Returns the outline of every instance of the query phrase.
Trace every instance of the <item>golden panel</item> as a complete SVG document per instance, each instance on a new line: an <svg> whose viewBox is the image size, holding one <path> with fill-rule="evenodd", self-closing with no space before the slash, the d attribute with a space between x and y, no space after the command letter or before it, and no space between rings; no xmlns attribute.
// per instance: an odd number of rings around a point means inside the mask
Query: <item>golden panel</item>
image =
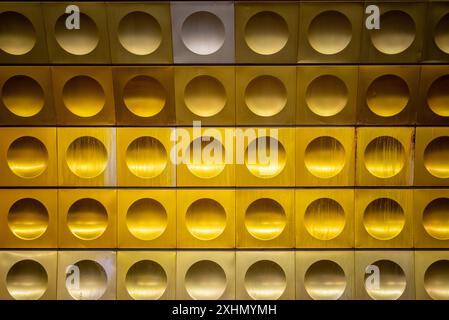
<svg viewBox="0 0 449 320"><path fill-rule="evenodd" d="M366 6L375 5L379 7L380 11L381 28L369 30L363 27L363 32L361 48L361 58L363 62L384 63L411 63L420 61L423 44L423 39L425 23L426 6L426 2L410 2L405 5L400 2L389 2L381 3L369 1L365 3Z"/></svg>
<svg viewBox="0 0 449 320"><path fill-rule="evenodd" d="M240 125L245 125L249 124L258 125L274 125L293 124L295 117L296 95L296 68L289 66L266 66L264 67L240 66L236 68L236 123Z"/></svg>
<svg viewBox="0 0 449 320"><path fill-rule="evenodd" d="M114 128L58 128L58 158L59 186L114 186L116 183L116 129Z"/></svg>
<svg viewBox="0 0 449 320"><path fill-rule="evenodd" d="M42 4L46 26L48 49L51 63L62 64L66 63L75 64L107 64L111 63L109 47L107 20L105 3L97 2L93 3L79 2L61 2L57 3L47 2ZM79 29L68 29L66 26L66 21L69 16L66 12L66 8L71 5L76 5L79 9Z"/></svg>
<svg viewBox="0 0 449 320"><path fill-rule="evenodd" d="M176 190L172 189L143 189L133 190L130 189L126 190L118 190L118 248L175 248L177 235L176 226Z"/></svg>
<svg viewBox="0 0 449 320"><path fill-rule="evenodd" d="M52 67L53 86L56 112L57 116L58 124L65 125L98 125L115 124L115 115L113 91L112 76L112 72L110 67Z"/></svg>
<svg viewBox="0 0 449 320"><path fill-rule="evenodd" d="M173 143L170 139L175 136L175 128L117 128L117 145L118 173L118 186L176 186L176 170L175 165L171 160L171 151L173 147Z"/></svg>
<svg viewBox="0 0 449 320"><path fill-rule="evenodd" d="M38 251L0 251L0 300L56 300L57 253L49 251Z"/></svg>
<svg viewBox="0 0 449 320"><path fill-rule="evenodd" d="M234 157L234 128L196 128L180 128L176 129L177 140L174 154L177 158L177 186L235 186Z"/></svg>
<svg viewBox="0 0 449 320"><path fill-rule="evenodd" d="M236 251L236 270L240 271L236 273L236 299L243 300L295 300L295 253L292 251Z"/></svg>
<svg viewBox="0 0 449 320"><path fill-rule="evenodd" d="M379 251L355 251L355 281L356 299L361 300L410 300L415 299L414 264L414 251Z"/></svg>
<svg viewBox="0 0 449 320"><path fill-rule="evenodd" d="M24 67L1 67L0 70L0 125L55 125L56 121L55 108L54 110L50 67L32 67L26 66Z"/></svg>
<svg viewBox="0 0 449 320"><path fill-rule="evenodd" d="M32 3L30 2L19 5L15 2L2 2L0 5L0 21L2 21L2 27L0 31L0 64L37 64L48 63L48 56L43 16L41 3Z"/></svg>
<svg viewBox="0 0 449 320"><path fill-rule="evenodd" d="M235 248L235 190L194 189L196 190L177 190L177 248Z"/></svg>
<svg viewBox="0 0 449 320"><path fill-rule="evenodd" d="M235 70L233 66L179 66L174 69L175 85L176 117L178 124L192 126L193 121L201 121L201 125L231 125L235 124Z"/></svg>
<svg viewBox="0 0 449 320"><path fill-rule="evenodd" d="M355 248L413 248L413 191L409 189L359 189L355 191Z"/></svg>
<svg viewBox="0 0 449 320"><path fill-rule="evenodd" d="M354 186L355 159L355 128L351 127L317 127L313 128L296 128L296 186Z"/></svg>
<svg viewBox="0 0 449 320"><path fill-rule="evenodd" d="M181 300L230 300L235 298L235 251L177 251L176 286L176 299Z"/></svg>
<svg viewBox="0 0 449 320"><path fill-rule="evenodd" d="M116 253L112 251L58 251L58 269L57 300L116 300Z"/></svg>
<svg viewBox="0 0 449 320"><path fill-rule="evenodd" d="M356 105L358 81L358 66L327 66L324 68L321 66L299 66L297 80L298 105L296 115L296 124L355 124L356 120Z"/></svg>
<svg viewBox="0 0 449 320"><path fill-rule="evenodd" d="M304 2L300 3L298 57L298 62L303 63L318 62L322 63L343 62L349 62L358 61L360 53L361 29L359 26L363 25L363 3L339 2L338 5L331 3L308 3Z"/></svg>
<svg viewBox="0 0 449 320"><path fill-rule="evenodd" d="M117 300L175 300L176 255L176 251L119 251L117 254Z"/></svg>
<svg viewBox="0 0 449 320"><path fill-rule="evenodd" d="M445 127L421 127L416 129L415 152L415 161L414 165L415 171L415 186L449 186L449 128Z"/></svg>
<svg viewBox="0 0 449 320"><path fill-rule="evenodd" d="M357 109L358 123L369 124L413 124L416 120L416 113L418 102L419 80L420 66L360 66L359 79L358 110Z"/></svg>
<svg viewBox="0 0 449 320"><path fill-rule="evenodd" d="M296 248L354 248L354 190L350 189L295 189L296 225Z"/></svg>
<svg viewBox="0 0 449 320"><path fill-rule="evenodd" d="M447 89L449 86L449 66L425 66L421 66L419 101L420 108L418 108L418 124L440 124L444 125L449 123L449 94Z"/></svg>
<svg viewBox="0 0 449 320"><path fill-rule="evenodd" d="M283 128L271 127L269 128L236 128L236 182L237 186L295 186L295 128Z"/></svg>
<svg viewBox="0 0 449 320"><path fill-rule="evenodd" d="M31 189L0 189L0 196L1 200L0 205L0 248L57 248L57 190Z"/></svg>
<svg viewBox="0 0 449 320"><path fill-rule="evenodd" d="M296 251L296 299L301 300L349 300L353 298L354 292L354 251Z"/></svg>
<svg viewBox="0 0 449 320"><path fill-rule="evenodd" d="M426 38L423 47L424 52L423 57L423 61L434 62L449 62L449 44L448 40L449 20L449 4L442 1L440 2L429 2L427 9L427 21Z"/></svg>
<svg viewBox="0 0 449 320"><path fill-rule="evenodd" d="M171 26L170 13L170 4L161 2L154 2L150 3L106 3L108 19L109 40L110 42L112 63L116 64L125 63L141 64L154 63L173 63L172 52Z"/></svg>
<svg viewBox="0 0 449 320"><path fill-rule="evenodd" d="M117 245L117 191L104 189L58 189L59 212L58 227L59 248L115 248Z"/></svg>
<svg viewBox="0 0 449 320"><path fill-rule="evenodd" d="M357 151L356 182L356 186L406 186L411 185L413 181L412 162L413 157L411 149L414 132L414 128L409 127L405 128L383 127L367 127L363 128L357 128Z"/></svg>
<svg viewBox="0 0 449 320"><path fill-rule="evenodd" d="M0 186L57 186L57 180L56 133L56 128L25 128L16 127L14 128L0 128L0 173Z"/></svg>
<svg viewBox="0 0 449 320"><path fill-rule="evenodd" d="M297 3L291 3L279 1L273 2L260 3L252 1L235 2L235 20L236 62L241 63L296 63L297 50L298 22L299 7Z"/></svg>
<svg viewBox="0 0 449 320"><path fill-rule="evenodd" d="M448 300L449 298L449 252L447 251L415 251L415 275L416 299L423 300Z"/></svg>
<svg viewBox="0 0 449 320"><path fill-rule="evenodd" d="M117 124L122 125L137 125L141 126L166 125L175 124L174 86L173 73L173 67L113 67L115 100L116 104Z"/></svg>
<svg viewBox="0 0 449 320"><path fill-rule="evenodd" d="M294 189L238 189L236 192L236 244L238 248L293 248L295 242L294 193Z"/></svg>

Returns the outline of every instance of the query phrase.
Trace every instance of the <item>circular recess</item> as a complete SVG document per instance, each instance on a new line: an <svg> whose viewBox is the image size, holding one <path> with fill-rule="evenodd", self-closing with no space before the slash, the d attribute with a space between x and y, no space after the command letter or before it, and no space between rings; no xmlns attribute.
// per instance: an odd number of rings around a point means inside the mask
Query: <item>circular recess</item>
<svg viewBox="0 0 449 320"><path fill-rule="evenodd" d="M99 42L99 34L98 29L94 21L87 15L83 13L80 13L79 29L69 29L66 27L67 13L59 17L56 22L54 31L56 40L60 47L65 51L71 54L79 56L86 55L95 50Z"/></svg>
<svg viewBox="0 0 449 320"><path fill-rule="evenodd" d="M95 138L90 136L84 136L78 138L71 143L68 148L66 154L67 165L72 172L79 177L85 179L90 179L98 176L103 173L107 166L108 158L107 150L106 149L102 142Z"/></svg>
<svg viewBox="0 0 449 320"><path fill-rule="evenodd" d="M428 234L432 237L439 240L449 240L449 198L437 198L430 202L426 207L423 212L422 220L423 226Z"/></svg>
<svg viewBox="0 0 449 320"><path fill-rule="evenodd" d="M204 11L199 11L192 14L185 19L182 25L181 34L181 39L188 50L199 55L209 55L218 51L223 45L225 41L225 28L223 22L217 16L210 12Z"/></svg>
<svg viewBox="0 0 449 320"><path fill-rule="evenodd" d="M244 96L245 102L248 108L255 114L262 117L268 117L273 116L281 112L284 108L287 102L287 91L283 83L277 78L270 75L263 75L252 79L246 88Z"/></svg>
<svg viewBox="0 0 449 320"><path fill-rule="evenodd" d="M167 165L167 152L163 144L155 138L148 136L142 136L131 142L126 151L126 163L129 170L136 176L143 179L148 179L157 177L164 171Z"/></svg>
<svg viewBox="0 0 449 320"><path fill-rule="evenodd" d="M84 198L79 200L78 200L70 206L67 215L67 226L73 235L82 240L93 240L99 238L106 230L108 223L108 216L106 208L97 200L89 198Z"/></svg>
<svg viewBox="0 0 449 320"><path fill-rule="evenodd" d="M126 217L126 222L129 232L135 237L141 240L147 241L154 240L161 236L165 231L167 227L168 221L167 213L162 204L155 200L150 198L144 198L136 201L129 207Z"/></svg>
<svg viewBox="0 0 449 320"><path fill-rule="evenodd" d="M98 263L94 261L90 260L81 260L73 265L79 270L79 285L73 285L67 286L67 284L71 282L67 278L72 276L72 273L67 274L65 284L66 282L66 288L70 295L76 300L97 300L101 298L106 291L108 281L106 272L102 266Z"/></svg>
<svg viewBox="0 0 449 320"><path fill-rule="evenodd" d="M341 143L335 138L328 136L322 136L315 139L309 143L305 151L304 158L305 165L308 171L316 177L324 179L333 178L339 174L345 166L346 158L345 150Z"/></svg>
<svg viewBox="0 0 449 320"><path fill-rule="evenodd" d="M402 53L410 47L415 40L416 28L414 20L405 12L397 10L393 10L384 13L380 16L381 28L371 30L371 41L374 47L380 52L384 54L391 55Z"/></svg>
<svg viewBox="0 0 449 320"><path fill-rule="evenodd" d="M39 176L48 168L48 153L44 144L37 138L29 136L24 136L19 138L18 138L11 143L8 149L6 157L9 168L16 176L26 179L31 179Z"/></svg>
<svg viewBox="0 0 449 320"><path fill-rule="evenodd" d="M135 263L128 270L126 275L125 282L126 290L133 299L138 300L155 300L160 298L165 293L167 286L167 282L168 282L166 273L162 267L156 262L148 260L143 260Z"/></svg>
<svg viewBox="0 0 449 320"><path fill-rule="evenodd" d="M67 81L64 85L62 95L63 103L68 110L75 115L83 118L95 116L102 110L105 104L105 94L101 85L94 79L88 76L81 75L83 76L76 76Z"/></svg>
<svg viewBox="0 0 449 320"><path fill-rule="evenodd" d="M36 43L36 32L33 25L27 17L19 13L10 11L0 13L0 21L3 21L0 25L0 50L12 55L23 55L29 53L34 47Z"/></svg>
<svg viewBox="0 0 449 320"><path fill-rule="evenodd" d="M304 217L304 223L307 230L310 235L319 240L327 241L336 238L343 230L345 226L345 214L344 210L338 202L329 198L321 198L313 201L307 208Z"/></svg>
<svg viewBox="0 0 449 320"><path fill-rule="evenodd" d="M126 84L123 90L123 98L126 108L135 115L141 117L151 117L157 115L163 109L166 104L166 96L167 94L165 89L159 81L149 76L140 75L129 80Z"/></svg>
<svg viewBox="0 0 449 320"><path fill-rule="evenodd" d="M437 138L436 138L429 143L425 149L424 154L424 165L428 172L435 177L443 179L449 178L449 136L442 136Z"/></svg>
<svg viewBox="0 0 449 320"><path fill-rule="evenodd" d="M391 240L400 234L403 229L405 222L405 217L404 212L400 204L393 200L388 198L380 198L371 202L366 208L363 215L363 224L367 232L376 239L381 240Z"/></svg>
<svg viewBox="0 0 449 320"><path fill-rule="evenodd" d="M141 56L150 54L156 51L159 47L162 41L162 33L161 28L157 20L151 15L147 13L139 11L135 11L129 13L120 20L117 33L118 39L124 49L133 54Z"/></svg>
<svg viewBox="0 0 449 320"><path fill-rule="evenodd" d="M273 178L282 172L286 164L287 158L286 152L281 142L274 138L266 136L264 136L253 140L248 146L245 151L245 164L248 170L255 176L259 178Z"/></svg>
<svg viewBox="0 0 449 320"><path fill-rule="evenodd" d="M375 177L384 179L393 177L402 171L406 161L406 157L404 148L400 142L394 138L389 136L382 136L376 138L369 143L366 148L364 154L365 167Z"/></svg>
<svg viewBox="0 0 449 320"><path fill-rule="evenodd" d="M200 117L210 117L217 114L225 107L227 100L226 90L222 83L214 77L206 75L202 75L194 78L186 85L184 92L184 101L187 107L191 112Z"/></svg>
<svg viewBox="0 0 449 320"><path fill-rule="evenodd" d="M283 49L287 43L289 36L288 26L283 17L276 13L271 11L261 11L251 17L246 24L244 34L245 41L249 48L256 53L263 55L271 55L277 53Z"/></svg>
<svg viewBox="0 0 449 320"><path fill-rule="evenodd" d="M226 164L225 159L226 152L220 141L212 137L198 137L189 146L186 152L187 156L186 165L190 172L197 177L205 179L209 179L218 176L224 169Z"/></svg>
<svg viewBox="0 0 449 320"><path fill-rule="evenodd" d="M17 300L36 300L42 297L48 288L48 276L46 271L41 264L33 260L23 260L14 264L8 272L6 276L6 287L10 295Z"/></svg>
<svg viewBox="0 0 449 320"><path fill-rule="evenodd" d="M390 117L399 114L408 104L410 96L409 88L406 82L398 76L394 75L384 75L375 79L368 87L366 95L366 102L370 110L377 115L383 117Z"/></svg>
<svg viewBox="0 0 449 320"><path fill-rule="evenodd" d="M307 270L304 277L304 285L307 292L312 299L317 300L337 300L342 296L347 286L346 277L344 272L340 265L335 262L328 260L321 260L312 264Z"/></svg>
<svg viewBox="0 0 449 320"><path fill-rule="evenodd" d="M424 287L426 291L431 298L435 300L449 300L449 260L440 260L431 264L425 272L424 277Z"/></svg>
<svg viewBox="0 0 449 320"><path fill-rule="evenodd" d="M312 48L321 54L330 55L336 54L341 52L350 44L352 37L352 26L350 20L345 15L340 12L331 10L332 11L325 11L315 16L309 26L307 36L308 41Z"/></svg>
<svg viewBox="0 0 449 320"><path fill-rule="evenodd" d="M260 260L251 265L246 272L244 279L244 286L249 296L255 300L275 300L280 298L283 294L286 288L287 284L286 276L282 268L277 263L267 260Z"/></svg>
<svg viewBox="0 0 449 320"><path fill-rule="evenodd" d="M14 203L9 210L7 219L9 228L15 236L23 240L35 240L42 236L48 228L49 216L46 207L38 200L30 198L23 198Z"/></svg>
<svg viewBox="0 0 449 320"><path fill-rule="evenodd" d="M435 43L439 49L443 52L447 54L449 54L449 14L445 14L438 22L435 28L434 33L434 39Z"/></svg>
<svg viewBox="0 0 449 320"><path fill-rule="evenodd" d="M407 286L405 274L401 267L396 263L389 260L380 260L370 264L373 266L378 268L378 278L372 273L365 273L364 284L366 291L371 298L375 300L395 300L400 298L404 292ZM375 280L379 280L379 283L375 283Z"/></svg>
<svg viewBox="0 0 449 320"><path fill-rule="evenodd" d="M226 274L221 266L215 262L208 260L202 260L193 264L187 271L185 277L185 288L190 297L196 300L215 300L220 298L226 290L227 282Z"/></svg>
<svg viewBox="0 0 449 320"><path fill-rule="evenodd" d="M211 240L215 239L222 234L226 226L227 219L225 210L220 203L212 199L203 198L192 203L187 210L185 219L186 226L191 235L200 240Z"/></svg>
<svg viewBox="0 0 449 320"><path fill-rule="evenodd" d="M436 114L443 117L449 117L449 91L446 89L449 88L449 75L445 75L436 79L431 85L427 93L427 103L430 109Z"/></svg>
<svg viewBox="0 0 449 320"><path fill-rule="evenodd" d="M283 231L287 222L287 218L283 207L275 200L267 198L262 198L256 200L249 205L245 213L244 223L247 230L252 236L259 240L271 240L279 236Z"/></svg>
<svg viewBox="0 0 449 320"><path fill-rule="evenodd" d="M16 116L23 117L30 117L39 113L43 108L45 103L43 90L37 81L30 77L23 75L17 75L8 79L4 84L2 88L2 100L7 109Z"/></svg>
<svg viewBox="0 0 449 320"><path fill-rule="evenodd" d="M314 114L324 117L329 117L337 115L344 109L348 102L348 90L344 82L339 78L333 75L321 75L313 80L306 89L306 96L305 98L307 106Z"/></svg>

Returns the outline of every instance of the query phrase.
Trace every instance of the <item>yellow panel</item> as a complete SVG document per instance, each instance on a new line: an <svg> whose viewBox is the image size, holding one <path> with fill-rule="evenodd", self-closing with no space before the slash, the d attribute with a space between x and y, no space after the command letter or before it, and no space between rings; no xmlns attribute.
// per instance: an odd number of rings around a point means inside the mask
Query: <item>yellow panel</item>
<svg viewBox="0 0 449 320"><path fill-rule="evenodd" d="M449 58L449 48L447 40L448 25L449 19L449 4L446 2L431 1L428 5L427 10L427 25L426 34L423 47L424 52L423 57L423 61L432 62L447 62Z"/></svg>
<svg viewBox="0 0 449 320"><path fill-rule="evenodd" d="M419 102L420 108L418 108L418 124L449 124L449 94L447 89L449 85L449 66L437 66L423 65L421 68L420 81Z"/></svg>
<svg viewBox="0 0 449 320"><path fill-rule="evenodd" d="M448 300L449 298L448 292L449 284L449 251L415 251L415 275L416 299L423 300L427 300L431 299L438 300Z"/></svg>

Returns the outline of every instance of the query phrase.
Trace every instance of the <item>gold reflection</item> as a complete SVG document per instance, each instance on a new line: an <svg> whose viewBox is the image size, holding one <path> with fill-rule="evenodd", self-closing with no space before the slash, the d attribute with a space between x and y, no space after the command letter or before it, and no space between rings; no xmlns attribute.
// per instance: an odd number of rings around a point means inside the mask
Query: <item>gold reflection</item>
<svg viewBox="0 0 449 320"><path fill-rule="evenodd" d="M436 79L431 85L427 93L427 102L430 109L436 114L443 117L449 117L449 91L446 89L449 88L449 75L445 75Z"/></svg>
<svg viewBox="0 0 449 320"><path fill-rule="evenodd" d="M6 287L10 295L17 300L36 300L42 297L48 287L48 276L43 266L34 260L23 260L14 264L8 272L6 276Z"/></svg>
<svg viewBox="0 0 449 320"><path fill-rule="evenodd" d="M94 79L88 76L80 75L72 78L65 83L63 89L62 97L64 104L69 111L80 117L91 117L97 115L103 108L105 104L105 94L101 85Z"/></svg>
<svg viewBox="0 0 449 320"><path fill-rule="evenodd" d="M439 240L449 240L449 198L439 198L432 201L428 204L424 210L423 215L422 222L425 229L428 234L432 237Z"/></svg>
<svg viewBox="0 0 449 320"><path fill-rule="evenodd" d="M225 107L227 100L226 90L222 83L214 77L207 75L202 75L192 79L185 88L184 95L184 101L188 109L197 116L204 117L210 117L217 114Z"/></svg>
<svg viewBox="0 0 449 320"><path fill-rule="evenodd" d="M22 75L17 75L8 79L3 85L1 94L3 103L4 103L8 110L17 116L24 117L30 117L39 113L44 106L44 93L39 83L30 77Z"/></svg>
<svg viewBox="0 0 449 320"><path fill-rule="evenodd" d="M342 268L335 262L328 260L321 260L312 264L307 270L304 277L304 285L307 292L312 299L317 300L337 300L342 296L346 288L346 277Z"/></svg>
<svg viewBox="0 0 449 320"><path fill-rule="evenodd" d="M377 115L384 117L390 117L398 114L408 105L410 94L407 83L401 78L395 75L384 75L375 79L368 88L366 95L366 102L371 111Z"/></svg>
<svg viewBox="0 0 449 320"><path fill-rule="evenodd" d="M166 103L166 91L159 81L149 76L140 75L129 80L126 84L123 90L123 98L126 106L134 115L141 117L152 117L159 113L164 107Z"/></svg>
<svg viewBox="0 0 449 320"><path fill-rule="evenodd" d="M372 299L377 300L395 300L400 298L404 292L407 286L406 279L404 272L400 266L394 262L387 260L380 260L371 264L379 268L379 286L366 279L372 274L368 273L365 273L364 282L365 288L368 294ZM366 286L370 283L369 287Z"/></svg>
<svg viewBox="0 0 449 320"><path fill-rule="evenodd" d="M287 218L284 209L279 203L272 199L266 198L256 200L250 204L245 213L244 223L247 230L254 238L261 240L271 240L279 236L283 231L287 222Z"/></svg>
<svg viewBox="0 0 449 320"><path fill-rule="evenodd" d="M188 231L196 238L200 240L213 240L222 234L226 226L226 221L227 219L225 210L221 204L212 199L203 198L192 203L187 210L185 220Z"/></svg>
<svg viewBox="0 0 449 320"><path fill-rule="evenodd" d="M209 260L202 260L193 264L186 273L185 278L185 287L190 297L196 300L213 300L218 299L222 296L226 289L227 283L226 275L221 266L214 262Z"/></svg>
<svg viewBox="0 0 449 320"><path fill-rule="evenodd" d="M80 29L68 29L66 26L66 19L69 17L66 14L62 15L57 19L54 30L56 40L62 49L71 54L79 56L89 54L97 47L99 40L99 34L98 29L94 21L87 15L81 12L80 15Z"/></svg>
<svg viewBox="0 0 449 320"><path fill-rule="evenodd" d="M129 170L136 176L145 179L153 178L161 174L164 170L167 164L167 151L161 142L153 137L145 136L135 139L128 147L126 153L126 163Z"/></svg>
<svg viewBox="0 0 449 320"><path fill-rule="evenodd" d="M168 220L167 212L166 211L162 204L155 200L150 198L136 200L129 208L126 217L126 222L128 229L132 235L141 240L145 240L147 241L156 239L162 235L167 228Z"/></svg>
<svg viewBox="0 0 449 320"><path fill-rule="evenodd" d="M7 163L12 172L18 176L25 179L31 179L39 176L47 169L48 163L48 153L44 144L37 138L29 136L25 136L19 138L12 142L7 151Z"/></svg>
<svg viewBox="0 0 449 320"><path fill-rule="evenodd" d="M30 198L23 198L14 203L9 210L7 219L9 228L14 235L23 240L33 240L42 236L47 229L49 221L48 213L46 208L40 201Z"/></svg>
<svg viewBox="0 0 449 320"><path fill-rule="evenodd" d="M285 274L282 268L275 262L266 260L262 260L256 262L249 267L245 275L244 284L246 290L250 297L256 300L275 300L280 298L286 289L287 283Z"/></svg>
<svg viewBox="0 0 449 320"><path fill-rule="evenodd" d="M102 142L95 138L90 136L84 136L78 138L71 143L68 148L66 154L67 164L70 170L76 175L81 178L88 179L94 178L98 176L106 169L108 158L107 150L106 149Z"/></svg>
<svg viewBox="0 0 449 320"><path fill-rule="evenodd" d="M135 263L130 267L126 275L125 281L126 289L132 298L136 300L155 300L160 298L166 290L167 286L167 275L163 268L156 262L148 260L143 260Z"/></svg>
<svg viewBox="0 0 449 320"><path fill-rule="evenodd" d="M367 146L364 153L364 160L366 169L377 178L382 178L384 179L393 177L399 173L404 167L406 159L404 148L400 142L394 138L389 136L381 136L371 141Z"/></svg>
<svg viewBox="0 0 449 320"><path fill-rule="evenodd" d="M73 265L79 269L79 286L75 285L71 285L67 286L67 284L71 284L70 281L67 281L67 277L71 276L71 273L66 275L66 288L71 296L76 300L97 300L101 298L104 294L107 288L107 275L105 271L102 266L98 263L94 261L90 260L81 260Z"/></svg>
<svg viewBox="0 0 449 320"><path fill-rule="evenodd" d="M256 138L249 144L245 151L245 164L248 170L255 176L259 178L272 178L281 173L285 166L287 157L286 152L282 143L274 138L266 136ZM277 150L277 154L273 152Z"/></svg>
<svg viewBox="0 0 449 320"><path fill-rule="evenodd" d="M67 216L67 225L73 235L82 240L93 240L98 238L103 234L107 227L108 223L108 215L104 206L96 200L88 198L84 198L77 201L69 208Z"/></svg>
<svg viewBox="0 0 449 320"><path fill-rule="evenodd" d="M424 154L424 164L429 173L438 178L446 179L449 178L449 136L443 136L435 139L430 142L425 149Z"/></svg>
<svg viewBox="0 0 449 320"><path fill-rule="evenodd" d="M245 102L249 109L255 114L259 116L266 117L274 116L283 110L287 102L287 92L285 86L278 78L268 75L262 75L251 80L245 90Z"/></svg>
<svg viewBox="0 0 449 320"><path fill-rule="evenodd" d="M335 138L328 136L323 136L315 139L309 143L305 151L304 159L305 165L309 172L316 177L325 179L334 177L339 174L344 167L346 161L345 150L341 143Z"/></svg>
<svg viewBox="0 0 449 320"><path fill-rule="evenodd" d="M371 202L364 211L363 218L363 224L367 232L373 237L379 240L391 240L402 232L405 222L405 217L404 212L400 204L393 200L388 198L380 198Z"/></svg>
<svg viewBox="0 0 449 320"><path fill-rule="evenodd" d="M200 137L191 142L186 152L187 154L186 165L189 171L197 177L207 179L218 176L224 169L226 165L225 160L225 150L220 141L212 137ZM221 153L215 154L216 149ZM196 147L200 145L200 149Z"/></svg>
<svg viewBox="0 0 449 320"><path fill-rule="evenodd" d="M449 14L445 14L438 22L435 28L434 35L434 39L435 43L439 49L443 52L449 55Z"/></svg>
<svg viewBox="0 0 449 320"><path fill-rule="evenodd" d="M424 287L426 291L432 299L437 300L449 300L449 260L439 260L430 265L426 271L424 277Z"/></svg>
<svg viewBox="0 0 449 320"><path fill-rule="evenodd" d="M313 80L307 87L305 100L308 108L314 113L319 116L328 117L336 115L344 109L348 102L348 90L344 82L339 78L333 75L321 75Z"/></svg>
<svg viewBox="0 0 449 320"><path fill-rule="evenodd" d="M322 198L314 201L307 207L304 217L304 223L306 228L310 235L319 240L330 240L336 238L343 230L345 226L345 215L344 210L338 202L332 199L326 198Z"/></svg>
<svg viewBox="0 0 449 320"><path fill-rule="evenodd" d="M3 21L0 25L0 49L9 54L14 55L24 55L32 50L36 43L36 32L32 24L28 19L28 18L17 12L8 11L0 13L0 21Z"/></svg>

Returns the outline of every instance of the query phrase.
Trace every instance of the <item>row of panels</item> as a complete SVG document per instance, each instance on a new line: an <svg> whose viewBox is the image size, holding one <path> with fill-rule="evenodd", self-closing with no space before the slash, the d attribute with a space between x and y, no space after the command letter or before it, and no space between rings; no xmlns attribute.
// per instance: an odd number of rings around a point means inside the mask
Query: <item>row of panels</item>
<svg viewBox="0 0 449 320"><path fill-rule="evenodd" d="M224 299L259 300L296 299L301 300L372 299L378 300L417 299L449 300L449 251L253 251L130 251L126 252L94 251L2 251L0 255L0 299L15 299L106 300L121 299L152 300L156 299L207 300Z"/></svg>
<svg viewBox="0 0 449 320"><path fill-rule="evenodd" d="M13 128L0 128L0 186L172 186L212 186L216 187L275 186L449 186L449 127L356 127L248 128L197 127L191 128L40 128L18 127Z"/></svg>
<svg viewBox="0 0 449 320"><path fill-rule="evenodd" d="M0 3L0 19L4 26L0 31L0 63L30 63L81 64L92 63L96 64L221 63L287 63L372 62L390 63L405 62L434 62L449 61L449 4L445 2L414 1L408 2L374 2L368 1L328 2L235 2L231 1L211 2L176 1L172 2L94 3L60 2L30 3Z"/></svg>
<svg viewBox="0 0 449 320"><path fill-rule="evenodd" d="M449 65L421 66L417 65L399 66L331 66L193 66L157 67L32 67L28 66L0 67L0 126L23 125L143 125L147 126L192 125L192 121L200 121L205 125L268 125L317 124L449 124Z"/></svg>
<svg viewBox="0 0 449 320"><path fill-rule="evenodd" d="M449 189L262 189L241 189L237 190L211 189L137 189L116 190L108 189L1 189L0 194L0 248L194 248L413 248L449 248Z"/></svg>

